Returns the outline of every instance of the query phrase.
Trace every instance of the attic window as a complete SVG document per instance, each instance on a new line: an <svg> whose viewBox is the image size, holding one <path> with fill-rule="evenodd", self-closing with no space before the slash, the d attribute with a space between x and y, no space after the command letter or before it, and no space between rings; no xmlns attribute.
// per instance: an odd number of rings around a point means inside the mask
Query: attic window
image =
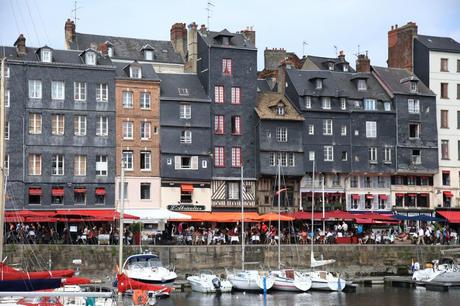
<svg viewBox="0 0 460 306"><path fill-rule="evenodd" d="M367 86L366 81L365 79L358 79L357 88L358 91L365 91L367 90Z"/></svg>
<svg viewBox="0 0 460 306"><path fill-rule="evenodd" d="M46 62L48 63L52 62L52 54L50 49L42 49L40 53L41 53L40 56L42 62Z"/></svg>
<svg viewBox="0 0 460 306"><path fill-rule="evenodd" d="M417 91L417 82L415 81L410 81L410 92L412 93L416 93Z"/></svg>
<svg viewBox="0 0 460 306"><path fill-rule="evenodd" d="M142 78L141 67L135 66L131 66L130 69L130 77L133 78L138 78L138 79Z"/></svg>
<svg viewBox="0 0 460 306"><path fill-rule="evenodd" d="M284 104L280 103L277 106L276 110L276 114L279 116L284 116L285 114L285 108Z"/></svg>
<svg viewBox="0 0 460 306"><path fill-rule="evenodd" d="M334 67L335 69L334 65L335 67L334 63L330 62L328 65L328 69L331 71L334 71Z"/></svg>
<svg viewBox="0 0 460 306"><path fill-rule="evenodd" d="M147 60L153 60L153 51L151 50L145 50L144 53L144 59Z"/></svg>
<svg viewBox="0 0 460 306"><path fill-rule="evenodd" d="M316 89L322 89L323 87L323 80L321 79L316 79Z"/></svg>
<svg viewBox="0 0 460 306"><path fill-rule="evenodd" d="M179 94L181 96L189 96L188 89L186 88L178 88Z"/></svg>
<svg viewBox="0 0 460 306"><path fill-rule="evenodd" d="M113 57L113 47L109 46L107 49L107 53L109 57Z"/></svg>
<svg viewBox="0 0 460 306"><path fill-rule="evenodd" d="M349 68L348 64L344 63L346 64L343 64L343 72L348 72Z"/></svg>
<svg viewBox="0 0 460 306"><path fill-rule="evenodd" d="M85 63L88 65L96 65L96 54L93 52L86 52L85 55Z"/></svg>

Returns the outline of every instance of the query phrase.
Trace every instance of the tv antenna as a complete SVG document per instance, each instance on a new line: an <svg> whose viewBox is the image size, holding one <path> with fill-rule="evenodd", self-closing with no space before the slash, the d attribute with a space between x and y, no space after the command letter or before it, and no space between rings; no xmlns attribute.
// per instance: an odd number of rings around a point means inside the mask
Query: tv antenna
<svg viewBox="0 0 460 306"><path fill-rule="evenodd" d="M338 53L338 47L335 45L333 45L333 47L335 51L335 57L337 57Z"/></svg>
<svg viewBox="0 0 460 306"><path fill-rule="evenodd" d="M305 47L309 45L306 41L304 41L302 42L303 56L307 55L305 53Z"/></svg>
<svg viewBox="0 0 460 306"><path fill-rule="evenodd" d="M209 0L207 3L207 9L206 7L207 13L207 26L209 31L210 27L210 19L212 18L211 15L212 11L212 7L216 7L215 6L211 0Z"/></svg>
<svg viewBox="0 0 460 306"><path fill-rule="evenodd" d="M358 44L357 48L358 46L358 50L356 54L354 54L357 58L360 54L360 45Z"/></svg>
<svg viewBox="0 0 460 306"><path fill-rule="evenodd" d="M74 8L70 11L73 13L74 17L74 21L75 25L77 24L77 20L79 20L79 18L77 16L77 11L83 7L79 6L78 5L78 1L76 0L74 2Z"/></svg>

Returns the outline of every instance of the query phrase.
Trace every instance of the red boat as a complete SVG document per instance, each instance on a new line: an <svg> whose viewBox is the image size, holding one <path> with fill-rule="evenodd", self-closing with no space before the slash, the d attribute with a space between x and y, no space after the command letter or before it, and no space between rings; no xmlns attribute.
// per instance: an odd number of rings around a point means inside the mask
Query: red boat
<svg viewBox="0 0 460 306"><path fill-rule="evenodd" d="M0 280L23 280L40 279L59 278L63 278L72 277L74 274L74 270L71 269L65 270L37 271L38 272L26 272L17 270L5 264L0 262Z"/></svg>
<svg viewBox="0 0 460 306"><path fill-rule="evenodd" d="M17 302L18 305L33 306L63 306L63 305L59 300L58 298L54 297L42 297L38 298L28 299L25 298L18 301Z"/></svg>
<svg viewBox="0 0 460 306"><path fill-rule="evenodd" d="M124 293L128 290L134 291L135 290L153 291L156 292L156 295L169 295L173 290L173 288L163 285L145 283L131 279L124 274L117 274L117 286L119 292Z"/></svg>

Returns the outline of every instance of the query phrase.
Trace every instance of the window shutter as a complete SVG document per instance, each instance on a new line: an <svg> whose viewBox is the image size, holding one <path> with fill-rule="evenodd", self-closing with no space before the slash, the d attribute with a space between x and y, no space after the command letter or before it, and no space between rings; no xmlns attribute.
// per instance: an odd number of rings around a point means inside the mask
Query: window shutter
<svg viewBox="0 0 460 306"><path fill-rule="evenodd" d="M191 159L191 169L194 170L198 170L198 156L192 156Z"/></svg>
<svg viewBox="0 0 460 306"><path fill-rule="evenodd" d="M176 170L181 169L181 156L175 156L175 168Z"/></svg>

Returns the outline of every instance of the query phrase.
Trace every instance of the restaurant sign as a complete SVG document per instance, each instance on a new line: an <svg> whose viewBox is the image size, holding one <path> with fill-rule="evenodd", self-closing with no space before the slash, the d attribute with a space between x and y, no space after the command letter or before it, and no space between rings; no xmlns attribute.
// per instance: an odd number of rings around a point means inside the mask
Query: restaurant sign
<svg viewBox="0 0 460 306"><path fill-rule="evenodd" d="M185 204L177 204L173 205L168 205L167 208L168 210L173 211L204 211L205 209L205 205L201 205Z"/></svg>

